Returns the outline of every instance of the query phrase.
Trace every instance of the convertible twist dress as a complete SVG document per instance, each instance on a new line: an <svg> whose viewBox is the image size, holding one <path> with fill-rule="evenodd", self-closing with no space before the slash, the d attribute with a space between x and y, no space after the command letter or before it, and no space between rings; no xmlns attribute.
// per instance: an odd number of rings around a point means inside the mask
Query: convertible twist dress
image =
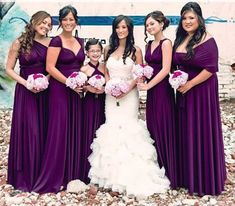
<svg viewBox="0 0 235 206"><path fill-rule="evenodd" d="M155 142L155 146L157 151L158 157L158 161L160 168L164 166L167 175L171 183L171 187L174 188L177 186L176 181L177 181L176 168L176 143L175 120L175 108L174 91L170 85L168 80L170 75L168 75L156 85L147 91L146 112L146 117L147 127L149 131L151 136ZM151 45L152 41L149 42L146 52L145 59L149 66L151 66L154 70L152 78L154 78L162 69L162 43L168 39L164 39L160 41L158 46L151 52Z"/></svg>
<svg viewBox="0 0 235 206"><path fill-rule="evenodd" d="M179 133L178 152L178 182L180 187L184 187L188 189L190 194L197 193L201 196L204 195L219 195L224 189L224 183L226 179L226 172L224 150L219 103L218 90L218 82L216 73L218 70L218 49L214 38L211 38L195 48L194 49L194 57L189 60L185 60L185 53L176 52L174 55L174 64L178 66L179 69L188 73L190 80L199 74L204 69L212 73L212 76L202 83L195 86L183 95L177 92L178 125Z"/></svg>
<svg viewBox="0 0 235 206"><path fill-rule="evenodd" d="M50 79L49 94L49 115L48 132L45 152L42 164L42 168L38 179L33 190L40 193L53 192L58 192L62 187L66 187L69 181L80 178L81 162L82 158L81 153L82 125L82 100L78 94L64 84L51 77ZM81 39L76 38L81 46L80 50L76 54L69 49L63 47L61 38L58 36L51 39L50 47L59 47L61 48L56 65L56 67L64 76L68 77L72 72L79 71L83 63L85 56L83 49Z"/></svg>
<svg viewBox="0 0 235 206"><path fill-rule="evenodd" d="M48 93L47 89L36 94L30 91L18 82L16 85L15 92L14 105L12 119L12 123L10 139L10 146L8 160L8 175L7 182L12 185L17 189L24 191L30 192L38 177L40 171L46 138L47 126L47 119ZM31 51L29 55L19 54L20 76L26 80L30 74L41 73L47 75L45 68L47 47L36 41L34 41Z"/></svg>

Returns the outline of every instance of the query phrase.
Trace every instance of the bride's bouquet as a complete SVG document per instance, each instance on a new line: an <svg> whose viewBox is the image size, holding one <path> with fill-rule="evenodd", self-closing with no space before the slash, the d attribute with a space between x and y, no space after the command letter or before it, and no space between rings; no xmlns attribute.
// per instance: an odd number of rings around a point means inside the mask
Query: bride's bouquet
<svg viewBox="0 0 235 206"><path fill-rule="evenodd" d="M37 73L29 75L26 81L26 87L29 91L30 90L34 89L40 91L38 90L43 90L47 88L49 84L47 77L41 73Z"/></svg>
<svg viewBox="0 0 235 206"><path fill-rule="evenodd" d="M74 89L78 86L80 87L82 86L86 83L87 79L87 75L85 73L81 72L73 72L66 80L66 86L72 88L70 89ZM82 97L81 93L80 96L81 97Z"/></svg>
<svg viewBox="0 0 235 206"><path fill-rule="evenodd" d="M153 73L153 68L148 65L141 64L137 64L136 66L135 64L132 70L132 72L135 78L138 78L136 77L140 78L145 77L149 79L152 77Z"/></svg>
<svg viewBox="0 0 235 206"><path fill-rule="evenodd" d="M105 83L105 79L102 75L96 74L89 78L88 83L89 84L95 88L101 90L103 86ZM95 96L97 99L98 95L98 94L96 94Z"/></svg>
<svg viewBox="0 0 235 206"><path fill-rule="evenodd" d="M127 93L129 89L129 84L125 81L119 78L112 78L114 79L110 79L106 84L105 89L105 93L110 95L114 97L117 97L123 93ZM117 100L116 104L118 105L116 106L120 106L120 104L118 100Z"/></svg>
<svg viewBox="0 0 235 206"><path fill-rule="evenodd" d="M178 70L174 71L171 75L170 73L169 82L171 84L172 88L177 89L182 85L186 83L188 79L188 74L180 70Z"/></svg>

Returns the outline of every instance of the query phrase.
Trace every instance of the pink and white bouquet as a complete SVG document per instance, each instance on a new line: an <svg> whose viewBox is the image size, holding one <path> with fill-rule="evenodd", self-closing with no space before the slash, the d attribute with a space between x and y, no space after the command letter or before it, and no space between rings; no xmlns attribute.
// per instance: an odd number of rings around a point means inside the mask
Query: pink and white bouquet
<svg viewBox="0 0 235 206"><path fill-rule="evenodd" d="M114 79L110 79L106 84L105 89L105 93L110 95L114 97L118 97L120 95L124 93L127 93L129 89L129 84L125 81L119 78L112 78ZM117 101L117 106L120 106L118 99Z"/></svg>
<svg viewBox="0 0 235 206"><path fill-rule="evenodd" d="M145 77L149 79L152 77L153 73L153 68L148 65L141 64L137 64L136 66L135 64L132 70L132 72L135 78L138 78L136 77L140 78Z"/></svg>
<svg viewBox="0 0 235 206"><path fill-rule="evenodd" d="M177 89L182 85L186 83L188 79L188 74L180 70L178 70L174 71L171 75L170 73L169 82L171 84L172 88Z"/></svg>
<svg viewBox="0 0 235 206"><path fill-rule="evenodd" d="M85 73L81 72L73 72L66 80L66 86L72 88L70 89L74 89L78 86L80 86L80 87L84 85L86 83L87 79L87 75Z"/></svg>
<svg viewBox="0 0 235 206"><path fill-rule="evenodd" d="M40 91L38 90L43 90L47 88L49 84L47 77L41 73L37 73L29 75L26 81L26 86L28 90L30 90L34 89Z"/></svg>
<svg viewBox="0 0 235 206"><path fill-rule="evenodd" d="M89 84L95 88L101 90L103 86L105 83L105 79L102 75L96 74L89 78L88 83ZM98 94L97 95L96 93L95 98L98 98Z"/></svg>
<svg viewBox="0 0 235 206"><path fill-rule="evenodd" d="M96 74L89 78L88 83L89 84L94 87L100 90L101 90L103 86L105 83L105 79L102 75Z"/></svg>

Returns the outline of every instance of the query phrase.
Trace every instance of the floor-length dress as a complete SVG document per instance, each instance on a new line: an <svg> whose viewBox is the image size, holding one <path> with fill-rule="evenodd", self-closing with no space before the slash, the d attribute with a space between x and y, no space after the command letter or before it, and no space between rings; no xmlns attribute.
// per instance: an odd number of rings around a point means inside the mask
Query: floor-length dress
<svg viewBox="0 0 235 206"><path fill-rule="evenodd" d="M146 112L146 117L147 127L149 131L151 136L155 142L155 146L157 151L158 157L158 162L160 167L164 166L167 175L171 183L171 187L176 188L176 153L175 149L176 145L175 118L175 108L174 91L170 85L168 80L170 75L167 75L163 80L149 90L147 91ZM168 39L163 39L155 49L151 52L151 45L152 41L148 44L145 57L146 62L154 69L153 78L162 70L162 43Z"/></svg>
<svg viewBox="0 0 235 206"><path fill-rule="evenodd" d="M82 163L83 167L81 172L82 174L81 180L85 182L85 183L89 183L88 173L90 168L90 164L88 161L88 157L91 153L91 149L90 147L93 140L94 139L96 130L105 122L104 106L105 104L105 93L101 94L96 94L89 92L87 92L83 101L83 127L82 150L82 154L84 162ZM95 75L100 75L104 77L103 73L99 71L99 64L95 65L94 65L89 62L90 63L89 65L95 69L93 73L90 77L94 76Z"/></svg>
<svg viewBox="0 0 235 206"><path fill-rule="evenodd" d="M218 82L216 73L218 70L218 49L214 38L210 38L195 48L194 49L194 57L189 60L185 60L185 53L176 52L174 55L174 65L177 65L179 69L188 73L190 80L199 74L204 68L213 74L211 77L202 83L195 86L188 91L184 95L177 93L178 124L179 134L179 140L177 149L178 161L178 178L179 186L187 188L190 194L197 193L200 195L219 195L224 188L224 184L226 177L224 150L220 114L218 91Z"/></svg>
<svg viewBox="0 0 235 206"><path fill-rule="evenodd" d="M45 90L36 94L30 91L21 84L17 83L15 90L14 105L13 110L12 123L10 139L10 146L8 160L8 172L7 183L13 185L15 189L18 189L24 191L31 191L39 174L40 170L46 137L47 125L48 90ZM47 47L36 41L34 41L31 51L29 55L19 54L20 76L26 79L30 74L39 73L47 74L45 68Z"/></svg>
<svg viewBox="0 0 235 206"><path fill-rule="evenodd" d="M150 137L146 126L142 122L138 120L138 109L139 101L137 89L136 88L119 100L119 107L116 103L116 98L106 94L105 108L106 122L97 130L96 134L97 138L95 138L92 144L92 153L89 157L91 168L89 172L91 183L100 185L98 187L110 188L114 191L125 192L129 195L134 195L144 197L157 193L165 192L169 187L169 181L165 175L165 171L164 168L160 169L157 163L157 156L156 151L153 145L153 141ZM129 57L126 58L126 64L123 63L123 59L118 60L111 56L107 61L106 65L111 79L114 78L120 78L128 82L133 81L132 69L134 64L133 60Z"/></svg>
<svg viewBox="0 0 235 206"><path fill-rule="evenodd" d="M81 162L81 147L82 107L82 100L78 94L64 84L51 77L50 79L49 92L49 114L48 132L46 146L42 164L42 169L33 190L40 193L53 192L58 192L62 187L66 187L69 181L80 178ZM56 67L61 73L67 77L74 71L79 71L83 63L85 56L82 45L81 47L76 55L72 50L63 47L61 38L57 36L51 40L50 47L61 47L57 62ZM81 45L81 40L77 38L77 40Z"/></svg>

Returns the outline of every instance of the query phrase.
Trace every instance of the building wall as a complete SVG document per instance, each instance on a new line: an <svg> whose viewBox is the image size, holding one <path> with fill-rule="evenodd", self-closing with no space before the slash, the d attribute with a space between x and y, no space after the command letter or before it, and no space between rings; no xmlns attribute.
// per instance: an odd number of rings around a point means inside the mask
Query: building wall
<svg viewBox="0 0 235 206"><path fill-rule="evenodd" d="M29 1L17 1L11 5L7 2L0 3L1 8L6 8L0 11L1 15L0 32L0 86L4 86L4 90L0 90L0 105L12 106L14 91L14 85L4 76L5 64L7 53L12 41L23 31L25 25L22 20L12 19L12 17L19 17L28 21L33 13L39 10L45 10L51 14L55 22L53 29L49 35L54 36L62 32L58 29L58 15L59 9L66 5L71 4L78 10L78 14L81 19L81 25L78 29L80 37L86 40L90 38L97 38L101 39L104 45L108 44L108 40L111 33L111 27L112 17L122 14L132 17L136 17L135 27L134 32L136 44L141 47L144 53L145 44L144 39L144 33L143 18L150 12L154 10L160 10L171 19L171 25L165 30L165 36L174 41L175 32L180 14L181 7L188 1L170 1L166 0L156 1L142 1L138 0L126 1L122 0L118 1L111 0L107 1L83 0L79 1L58 1L36 1L32 3ZM219 50L219 73L218 71L220 99L226 99L235 98L235 76L231 69L230 65L235 62L235 2L228 0L224 2L220 1L208 1L198 1L202 8L204 18L206 19L207 30L213 35L217 43ZM98 16L101 22L95 20ZM94 19L89 23L91 17Z"/></svg>

